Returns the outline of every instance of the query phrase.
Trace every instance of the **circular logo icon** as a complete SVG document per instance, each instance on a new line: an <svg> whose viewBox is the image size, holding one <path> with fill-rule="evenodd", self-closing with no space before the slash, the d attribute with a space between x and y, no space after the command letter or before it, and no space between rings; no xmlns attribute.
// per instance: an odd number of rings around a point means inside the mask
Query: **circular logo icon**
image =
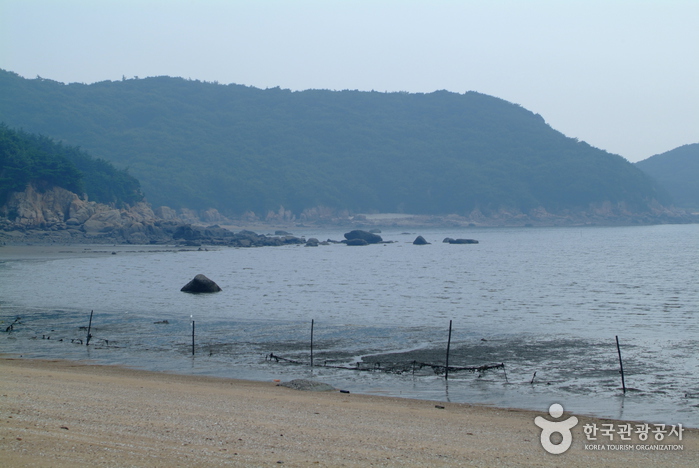
<svg viewBox="0 0 699 468"><path fill-rule="evenodd" d="M565 420L557 421L550 421L542 416L537 416L534 421L536 425L542 429L540 440L543 448L548 452L552 454L561 454L568 450L572 443L572 435L571 430L578 422L577 417L573 416ZM549 414L552 418L557 419L561 418L564 412L563 407L559 404L555 403L550 406L549 410ZM555 433L561 434L562 440L558 445L551 442L551 436Z"/></svg>

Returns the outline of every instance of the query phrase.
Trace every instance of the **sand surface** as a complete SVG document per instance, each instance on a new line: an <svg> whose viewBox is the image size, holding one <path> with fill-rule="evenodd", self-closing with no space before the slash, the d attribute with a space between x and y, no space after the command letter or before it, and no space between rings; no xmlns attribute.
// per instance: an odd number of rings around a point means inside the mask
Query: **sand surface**
<svg viewBox="0 0 699 468"><path fill-rule="evenodd" d="M685 429L682 442L683 451L586 451L582 426L588 422L607 423L611 421L582 417L573 431L573 445L564 455L548 455L539 444L540 430L532 421L542 413L425 401L330 392L306 392L278 386L273 382L257 382L157 373L66 361L45 361L0 357L0 467L127 466L335 466L591 466L699 466L699 430Z"/></svg>

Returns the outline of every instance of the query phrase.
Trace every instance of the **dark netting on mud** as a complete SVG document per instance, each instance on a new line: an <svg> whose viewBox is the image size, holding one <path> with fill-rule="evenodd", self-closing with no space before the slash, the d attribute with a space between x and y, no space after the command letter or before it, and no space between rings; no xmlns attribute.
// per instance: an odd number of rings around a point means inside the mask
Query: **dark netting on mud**
<svg viewBox="0 0 699 468"><path fill-rule="evenodd" d="M334 364L334 360L326 360L313 364L294 359L287 358L271 353L264 360L282 363L300 365L324 367L354 371L375 372L381 372L397 374L403 374L410 373L414 375L424 373L423 369L430 369L433 374L442 375L446 375L448 369L448 373L461 372L466 372L477 373L479 377L488 371L502 369L502 370L507 381L507 377L504 363L499 363L476 366L449 366L417 361L417 360L397 362L382 362L375 360L364 361L359 361L351 365Z"/></svg>

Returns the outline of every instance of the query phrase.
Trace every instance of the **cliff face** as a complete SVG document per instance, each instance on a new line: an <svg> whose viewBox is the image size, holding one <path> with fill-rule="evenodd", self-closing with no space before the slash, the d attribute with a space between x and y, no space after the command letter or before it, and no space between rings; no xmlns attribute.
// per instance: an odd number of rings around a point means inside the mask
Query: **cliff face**
<svg viewBox="0 0 699 468"><path fill-rule="evenodd" d="M164 207L157 209L161 216L157 216L147 203L140 202L125 209L116 209L110 206L86 200L63 188L29 184L24 192L10 193L5 204L0 207L0 245L7 241L53 243L128 243L135 244L176 243L190 246L219 245L239 247L274 246L305 243L304 239L291 236L269 237L249 231L235 233L217 225L205 226L193 226L190 222L198 225L202 221L221 220L225 219L215 210L206 210L198 219L195 212L182 212L192 220L178 217L174 210Z"/></svg>
<svg viewBox="0 0 699 468"><path fill-rule="evenodd" d="M64 238L105 237L118 241L137 243L147 243L154 238L159 238L156 225L160 220L146 203L138 203L127 209L115 209L110 206L82 199L74 193L59 187L42 188L30 183L24 192L12 192L7 201L0 209L0 214L5 218L0 220L0 229L9 232L20 232L39 230L49 233L55 233L52 237Z"/></svg>

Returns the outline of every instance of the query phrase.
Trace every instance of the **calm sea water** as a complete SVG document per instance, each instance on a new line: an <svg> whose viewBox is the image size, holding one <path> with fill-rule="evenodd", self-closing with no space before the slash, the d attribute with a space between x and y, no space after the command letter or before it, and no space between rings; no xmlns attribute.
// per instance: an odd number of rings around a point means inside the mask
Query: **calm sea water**
<svg viewBox="0 0 699 468"><path fill-rule="evenodd" d="M30 357L84 359L154 370L264 380L311 377L354 392L358 392L546 410L551 403L561 403L565 409L584 414L699 427L699 224L633 227L458 229L383 230L382 237L394 243L361 247L333 245L310 248L298 246L198 251L140 252L138 247L66 246L63 257L28 260L3 260L0 248L0 316L2 332L19 315L11 333L0 333L0 352ZM271 362L264 359L269 353L304 362L310 361L310 322L314 319L314 363L355 366L358 361L398 368L414 361L444 364L450 319L453 324L450 365L462 367L504 362L505 368L484 373L452 372L448 381L426 368L414 373L363 372ZM209 276L224 289L214 295L187 295L178 290L199 272ZM344 231L298 230L294 235L340 240ZM627 391L622 393L615 337L620 339ZM478 245L442 244L444 237L478 238ZM94 310L91 346L79 345L85 337L90 311ZM412 246L417 234L426 238L432 245ZM192 319L195 323L195 357L191 353Z"/></svg>

